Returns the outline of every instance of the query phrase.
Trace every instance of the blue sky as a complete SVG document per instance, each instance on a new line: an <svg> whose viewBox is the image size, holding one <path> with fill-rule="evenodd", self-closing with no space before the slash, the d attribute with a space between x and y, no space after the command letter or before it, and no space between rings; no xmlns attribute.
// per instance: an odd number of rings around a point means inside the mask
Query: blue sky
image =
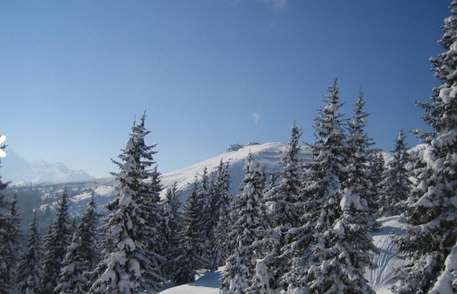
<svg viewBox="0 0 457 294"><path fill-rule="evenodd" d="M221 0L175 1L141 0L133 1L93 0L60 1L0 1L0 134L7 136L6 144L25 159L65 163L70 169L82 169L97 177L107 176L118 168L111 162L125 145L134 119L147 110L147 127L151 132L146 143L157 144L156 160L162 173L190 165L225 152L228 146L235 143L288 141L294 119L303 132L302 142L314 142L313 119L323 105L322 98L334 77L338 77L344 114L350 118L360 88L365 92L366 110L370 113L368 131L378 147L387 150L392 149L394 140L401 128L406 131L426 127L420 118L424 111L415 106L413 100L428 101L433 88L438 82L433 75L429 58L443 51L436 41L443 35L441 28L444 18L450 15L448 7L450 1L436 0L398 1L334 0L324 1L302 0ZM419 142L409 134L408 141L411 146Z"/></svg>

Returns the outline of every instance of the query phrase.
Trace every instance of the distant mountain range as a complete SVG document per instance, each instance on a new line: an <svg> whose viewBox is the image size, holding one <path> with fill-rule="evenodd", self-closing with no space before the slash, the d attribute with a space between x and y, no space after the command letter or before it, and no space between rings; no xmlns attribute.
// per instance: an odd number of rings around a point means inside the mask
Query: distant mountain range
<svg viewBox="0 0 457 294"><path fill-rule="evenodd" d="M63 163L52 163L41 160L37 161L29 161L21 157L11 149L7 149L6 152L7 156L1 159L1 165L0 174L4 182L10 181L13 184L42 183L49 183L68 182L95 179L95 178L83 170L76 171L68 169Z"/></svg>

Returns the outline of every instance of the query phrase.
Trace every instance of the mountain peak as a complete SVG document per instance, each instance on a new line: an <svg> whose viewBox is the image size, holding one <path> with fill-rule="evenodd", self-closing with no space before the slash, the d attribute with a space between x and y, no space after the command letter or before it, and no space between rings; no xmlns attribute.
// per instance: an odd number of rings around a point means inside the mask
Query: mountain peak
<svg viewBox="0 0 457 294"><path fill-rule="evenodd" d="M6 150L7 157L3 158L0 173L2 177L5 181L9 181L14 184L28 183L59 182L66 182L92 179L96 178L86 173L84 170L75 171L70 169L60 162L54 163L47 162L43 160L29 161L23 158L10 148Z"/></svg>

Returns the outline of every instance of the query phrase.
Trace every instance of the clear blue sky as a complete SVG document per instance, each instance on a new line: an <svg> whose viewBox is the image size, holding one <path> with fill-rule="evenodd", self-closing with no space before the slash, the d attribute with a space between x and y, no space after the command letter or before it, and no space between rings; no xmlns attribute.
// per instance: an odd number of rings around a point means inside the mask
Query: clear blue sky
<svg viewBox="0 0 457 294"><path fill-rule="evenodd" d="M442 37L441 26L445 17L450 16L448 0L384 1L350 0L293 0L215 0L177 1L141 0L135 1L91 0L25 1L0 1L0 134L7 136L6 144L27 160L61 161L72 169L83 169L98 178L118 169L109 159L117 157L127 140L134 117L147 110L147 128L151 131L147 143L158 143L156 160L162 173L183 167L223 153L233 143L288 141L294 119L303 131L302 142L313 142L313 119L322 105L322 98L333 78L338 77L345 114L350 118L360 87L365 92L366 110L370 113L368 131L378 147L387 150L392 149L394 140L401 128L406 131L426 127L420 118L424 111L413 104L415 100L428 101L433 88L438 82L433 75L429 58L443 51L436 41ZM419 142L409 135L410 146Z"/></svg>

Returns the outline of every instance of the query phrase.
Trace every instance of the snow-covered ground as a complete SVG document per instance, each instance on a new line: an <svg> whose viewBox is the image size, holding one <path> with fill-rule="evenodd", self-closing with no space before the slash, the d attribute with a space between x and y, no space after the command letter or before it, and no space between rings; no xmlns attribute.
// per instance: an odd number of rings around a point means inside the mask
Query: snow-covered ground
<svg viewBox="0 0 457 294"><path fill-rule="evenodd" d="M219 294L219 279L223 268L219 268L219 270L215 272L203 272L198 275L195 282L189 284L177 286L164 290L159 293L164 294Z"/></svg>
<svg viewBox="0 0 457 294"><path fill-rule="evenodd" d="M390 290L391 286L394 282L394 269L401 267L403 263L402 260L398 259L394 246L391 241L392 234L403 234L402 227L403 225L399 223L399 216L394 216L377 219L382 224L382 228L380 232L373 236L373 240L380 253L375 256L375 262L379 268L367 271L366 278L369 280L372 287L378 294L383 294L392 293Z"/></svg>
<svg viewBox="0 0 457 294"><path fill-rule="evenodd" d="M399 223L399 216L394 216L377 219L382 224L382 228L380 232L373 236L373 240L379 251L375 258L375 262L379 268L367 272L366 277L377 294L388 294L393 293L389 290L394 282L393 277L394 269L402 266L402 261L398 259L393 245L391 241L392 234L402 234L402 224ZM160 292L162 294L219 294L219 280L221 272L224 268L219 268L218 272L205 272L200 274L197 278L195 282L166 289Z"/></svg>

